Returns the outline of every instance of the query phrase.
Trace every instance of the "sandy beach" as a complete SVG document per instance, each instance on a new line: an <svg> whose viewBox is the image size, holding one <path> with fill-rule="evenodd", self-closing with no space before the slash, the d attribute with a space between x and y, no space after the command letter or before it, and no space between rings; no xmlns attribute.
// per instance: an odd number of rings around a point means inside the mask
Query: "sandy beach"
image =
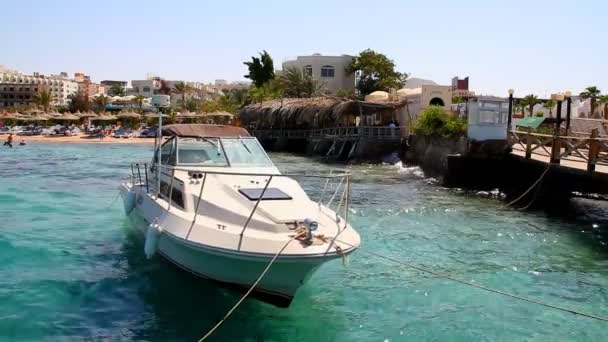
<svg viewBox="0 0 608 342"><path fill-rule="evenodd" d="M102 139L98 138L90 138L84 135L68 136L59 135L53 136L20 136L14 135L13 138L14 144L18 144L23 140L26 142L40 142L47 143L45 142L64 143L80 143L103 144L131 144L136 143L149 144L153 144L155 139L153 138L120 138L106 137ZM8 136L8 135L0 135L0 141L5 142Z"/></svg>

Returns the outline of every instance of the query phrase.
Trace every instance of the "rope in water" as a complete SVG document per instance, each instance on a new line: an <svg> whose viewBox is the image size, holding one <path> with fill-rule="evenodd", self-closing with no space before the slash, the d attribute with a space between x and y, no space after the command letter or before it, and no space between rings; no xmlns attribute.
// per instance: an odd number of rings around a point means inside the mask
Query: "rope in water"
<svg viewBox="0 0 608 342"><path fill-rule="evenodd" d="M608 318L595 315L546 303L542 302L538 300L517 295L494 289L467 281L456 278L446 274L433 271L420 266L404 262L400 260L387 256L373 252L361 250L361 252L369 254L413 269L456 282L490 292L535 304L573 314L597 320L608 322ZM335 240L346 245L353 247L356 247L349 243L339 240Z"/></svg>
<svg viewBox="0 0 608 342"><path fill-rule="evenodd" d="M516 203L523 198L540 183L548 172L551 167L550 163L545 170L540 177L540 178L535 181L530 188L529 188L521 195L512 201L507 204L507 206L511 206Z"/></svg>
<svg viewBox="0 0 608 342"><path fill-rule="evenodd" d="M224 322L237 308L249 295L256 287L266 274L270 268L279 256L291 242L297 238L302 236L305 232L294 235L288 240L282 247L273 257L261 273L256 280L249 288L246 292L234 305L219 322L206 333L199 341L199 342L203 341L213 334L215 330L221 326Z"/></svg>

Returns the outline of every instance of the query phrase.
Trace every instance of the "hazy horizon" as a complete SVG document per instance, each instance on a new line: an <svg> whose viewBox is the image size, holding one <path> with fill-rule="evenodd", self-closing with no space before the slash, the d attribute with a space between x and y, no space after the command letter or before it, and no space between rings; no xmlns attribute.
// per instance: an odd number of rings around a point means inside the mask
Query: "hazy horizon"
<svg viewBox="0 0 608 342"><path fill-rule="evenodd" d="M526 2L518 0L497 4L474 0L463 3L413 1L408 4L395 1L345 1L325 2L313 0L304 3L267 1L265 6L243 1L226 3L132 1L126 2L110 0L101 3L85 3L26 1L4 5L4 27L13 28L0 55L0 65L29 74L36 71L46 74L84 72L95 81L144 79L148 72L172 80L212 82L216 79L240 82L246 72L243 62L265 49L273 56L276 69L280 69L282 61L288 57L318 53L326 55L355 54L367 48L383 53L396 62L398 70L417 78L429 79L441 84L449 84L452 76L470 77L470 89L480 94L506 95L508 88L514 88L517 95L533 93L543 97L555 92L570 90L576 94L591 84L608 93L608 68L603 60L607 57L605 18L608 4L583 1L574 4L563 0Z"/></svg>

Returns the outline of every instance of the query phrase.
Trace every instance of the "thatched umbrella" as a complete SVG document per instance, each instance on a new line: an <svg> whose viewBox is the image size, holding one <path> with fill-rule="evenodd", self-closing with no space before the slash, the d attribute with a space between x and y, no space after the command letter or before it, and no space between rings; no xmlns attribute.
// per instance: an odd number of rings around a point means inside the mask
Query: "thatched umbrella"
<svg viewBox="0 0 608 342"><path fill-rule="evenodd" d="M43 111L38 109L30 109L24 112L24 113L28 115L34 115L43 113Z"/></svg>
<svg viewBox="0 0 608 342"><path fill-rule="evenodd" d="M6 114L0 115L0 120L19 120L25 117L18 113L8 113Z"/></svg>
<svg viewBox="0 0 608 342"><path fill-rule="evenodd" d="M67 113L65 113L60 116L54 119L64 121L71 121L78 120L81 118L73 114Z"/></svg>
<svg viewBox="0 0 608 342"><path fill-rule="evenodd" d="M78 116L81 118L88 118L97 117L98 115L93 112L85 112L87 113L82 113Z"/></svg>
<svg viewBox="0 0 608 342"><path fill-rule="evenodd" d="M49 117L55 119L53 118L58 118L62 116L62 114L56 111L52 112L46 113L44 114Z"/></svg>
<svg viewBox="0 0 608 342"><path fill-rule="evenodd" d="M137 113L130 111L132 112L128 112L120 113L117 115L115 115L119 118L125 118L123 119L130 118L141 118L141 115Z"/></svg>
<svg viewBox="0 0 608 342"><path fill-rule="evenodd" d="M114 121L119 119L114 115L101 115L97 117L93 120L108 121Z"/></svg>

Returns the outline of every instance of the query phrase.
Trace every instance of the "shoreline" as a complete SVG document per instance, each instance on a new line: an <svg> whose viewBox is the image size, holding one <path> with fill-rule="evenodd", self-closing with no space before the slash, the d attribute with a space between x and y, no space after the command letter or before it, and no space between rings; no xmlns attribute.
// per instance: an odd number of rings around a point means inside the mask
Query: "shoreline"
<svg viewBox="0 0 608 342"><path fill-rule="evenodd" d="M155 139L151 138L120 138L106 137L102 139L98 138L89 138L83 135L69 136L64 136L60 135L56 136L23 136L13 135L13 146L18 145L23 140L27 143L33 142L42 143L67 143L90 144L153 144ZM0 142L4 143L9 135L0 135Z"/></svg>

